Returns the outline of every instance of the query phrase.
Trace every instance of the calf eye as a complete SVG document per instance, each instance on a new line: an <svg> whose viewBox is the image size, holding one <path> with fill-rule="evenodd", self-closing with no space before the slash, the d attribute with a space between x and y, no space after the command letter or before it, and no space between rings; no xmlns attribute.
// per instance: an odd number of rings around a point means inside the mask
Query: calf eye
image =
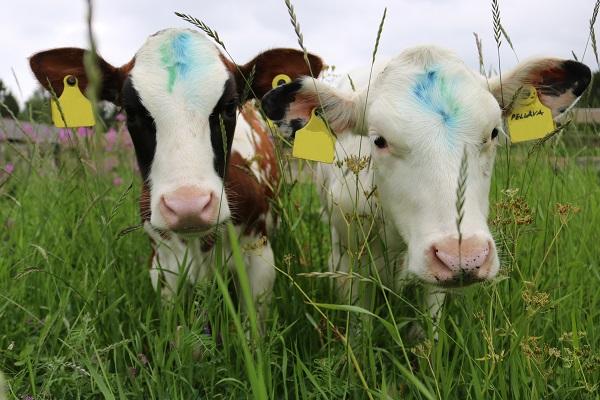
<svg viewBox="0 0 600 400"><path fill-rule="evenodd" d="M493 140L498 136L499 132L497 128L494 128L491 134L491 140Z"/></svg>
<svg viewBox="0 0 600 400"><path fill-rule="evenodd" d="M375 146L381 149L387 148L388 146L386 139L381 136L375 136L373 142Z"/></svg>

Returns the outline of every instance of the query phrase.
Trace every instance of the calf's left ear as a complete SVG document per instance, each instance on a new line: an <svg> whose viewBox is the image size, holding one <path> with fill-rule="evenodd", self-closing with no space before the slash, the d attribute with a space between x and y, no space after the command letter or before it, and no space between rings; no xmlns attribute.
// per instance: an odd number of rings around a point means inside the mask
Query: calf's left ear
<svg viewBox="0 0 600 400"><path fill-rule="evenodd" d="M84 94L88 84L88 78L84 64L84 59L88 51L80 48L57 48L40 52L33 55L29 58L30 67L36 78L42 86L48 90L53 90L59 97L64 89L63 79L68 75L74 76L77 80L79 88ZM106 100L117 104L120 100L121 89L129 71L133 65L133 61L121 67L114 67L99 56L96 56L96 61L101 73L101 89L99 95L102 100Z"/></svg>
<svg viewBox="0 0 600 400"><path fill-rule="evenodd" d="M514 97L518 90L526 86L532 86L536 88L539 99L542 103L552 110L553 118L564 112L585 90L591 81L591 70L585 65L576 61L551 58L544 58L524 61L502 78L501 83L499 77L489 81L490 90L504 109L503 113L510 113L510 105L514 103Z"/></svg>
<svg viewBox="0 0 600 400"><path fill-rule="evenodd" d="M252 98L260 98L270 90L272 89L274 78L282 74L287 76L291 81L302 76L312 76L317 77L320 73L323 67L322 59L310 53L307 53L308 65L304 57L304 53L295 49L276 48L264 52L258 55L251 61L243 65L233 66L233 72L235 76L238 92L243 93L248 80L251 84L251 91L248 91L248 100ZM281 83L288 83L284 81Z"/></svg>

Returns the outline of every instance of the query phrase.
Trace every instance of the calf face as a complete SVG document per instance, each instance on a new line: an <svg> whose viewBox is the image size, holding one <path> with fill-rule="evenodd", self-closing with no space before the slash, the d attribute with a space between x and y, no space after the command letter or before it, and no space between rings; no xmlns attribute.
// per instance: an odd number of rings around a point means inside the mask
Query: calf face
<svg viewBox="0 0 600 400"><path fill-rule="evenodd" d="M406 268L425 282L446 286L460 285L493 278L498 273L499 263L496 248L487 223L490 183L498 138L503 130L502 115L510 111L510 104L518 90L525 85L534 85L542 102L557 116L579 96L590 82L590 70L581 63L556 59L541 59L524 62L500 81L496 79L488 81L470 70L452 53L433 47L420 47L404 52L394 59L373 79L369 89L347 92L336 89L309 78L303 78L272 90L262 100L263 109L268 117L274 120L283 132L291 135L308 121L312 109L320 106L331 127L338 135L367 134L372 140L371 156L375 167L375 181L384 213L408 245ZM462 240L459 247L456 204L460 165L464 152L468 161L464 211L464 217L461 224Z"/></svg>
<svg viewBox="0 0 600 400"><path fill-rule="evenodd" d="M273 78L280 73L295 78L310 71L303 58L303 53L288 49L274 49L261 54L247 64L238 66L227 60L204 34L185 29L167 29L152 35L136 54L133 60L117 69L98 57L102 78L101 98L123 106L127 114L127 125L133 141L140 170L144 179L146 195L142 205L144 217L155 229L202 235L231 215L223 184L234 132L240 96L246 86L246 79L253 77L248 99L262 96L271 88ZM61 48L34 54L30 60L31 68L41 84L61 94L64 75L75 75L81 88L85 90L88 82L83 63L84 49ZM309 54L313 73L318 74L322 66L321 59Z"/></svg>

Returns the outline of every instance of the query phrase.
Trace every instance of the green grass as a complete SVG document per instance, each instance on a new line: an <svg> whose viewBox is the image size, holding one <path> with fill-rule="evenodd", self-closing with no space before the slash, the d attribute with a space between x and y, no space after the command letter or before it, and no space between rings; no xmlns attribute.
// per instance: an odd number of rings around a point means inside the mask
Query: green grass
<svg viewBox="0 0 600 400"><path fill-rule="evenodd" d="M328 228L323 221L315 188L307 183L287 184L280 196L281 215L279 225L272 238L278 271L271 314L262 333L238 308L245 295L234 291L230 272L218 267L219 279L182 289L170 304L163 303L151 287L148 271L150 244L142 229L123 234L123 230L138 224L139 178L130 167L132 150L119 150L117 171L125 183L115 187L112 174L101 173L105 156L94 140L62 152L57 160L34 149L20 150L26 159L19 159L16 149L6 148L7 157L17 161L14 174L0 178L0 272L0 370L6 375L8 398L57 398L239 399L248 398L299 399L595 399L600 398L600 265L600 191L598 167L577 165L574 155L600 156L598 148L587 148L582 138L577 146L564 146L575 137L599 136L592 128L580 136L573 129L565 134L569 141L550 142L528 157L529 145L500 148L491 192L490 219L502 258L503 271L498 281L453 292L441 318L439 342L431 342L431 324L423 314L422 288L408 287L399 293L386 291L378 284L367 285L375 294L371 310L337 304L329 279L299 275L308 272L325 272L329 246ZM408 325L416 319L428 329L428 338L417 344L407 342ZM573 205L557 209L557 203Z"/></svg>

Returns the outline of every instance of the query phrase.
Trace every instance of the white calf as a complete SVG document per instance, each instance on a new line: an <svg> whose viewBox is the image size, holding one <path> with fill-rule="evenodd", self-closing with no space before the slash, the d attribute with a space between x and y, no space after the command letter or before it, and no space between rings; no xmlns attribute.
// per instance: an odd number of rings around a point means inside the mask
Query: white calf
<svg viewBox="0 0 600 400"><path fill-rule="evenodd" d="M332 271L349 272L351 254L361 256L354 270L374 262L385 285L397 286L410 276L427 282L429 290L428 303L435 317L443 300L443 288L490 280L498 274L499 262L495 244L487 224L489 189L499 133L503 131L502 115L509 112L513 98L520 88L527 85L535 87L542 102L557 116L583 92L590 80L590 69L581 63L556 59L540 59L524 62L504 77L501 85L498 79L487 80L471 70L451 52L435 47L419 47L403 52L389 62L376 66L370 88L367 69L351 76L357 91L353 91L346 76L336 88L309 78L303 78L272 90L262 100L264 111L290 137L309 120L311 109L320 107L338 138L336 146L337 164L320 166L319 177L322 198L331 214L333 249L330 265ZM457 228L457 187L463 153L467 157L466 184L460 246ZM340 287L347 292L352 286L342 279ZM363 246L367 241L370 245L370 255ZM372 240L377 236L385 240Z"/></svg>

